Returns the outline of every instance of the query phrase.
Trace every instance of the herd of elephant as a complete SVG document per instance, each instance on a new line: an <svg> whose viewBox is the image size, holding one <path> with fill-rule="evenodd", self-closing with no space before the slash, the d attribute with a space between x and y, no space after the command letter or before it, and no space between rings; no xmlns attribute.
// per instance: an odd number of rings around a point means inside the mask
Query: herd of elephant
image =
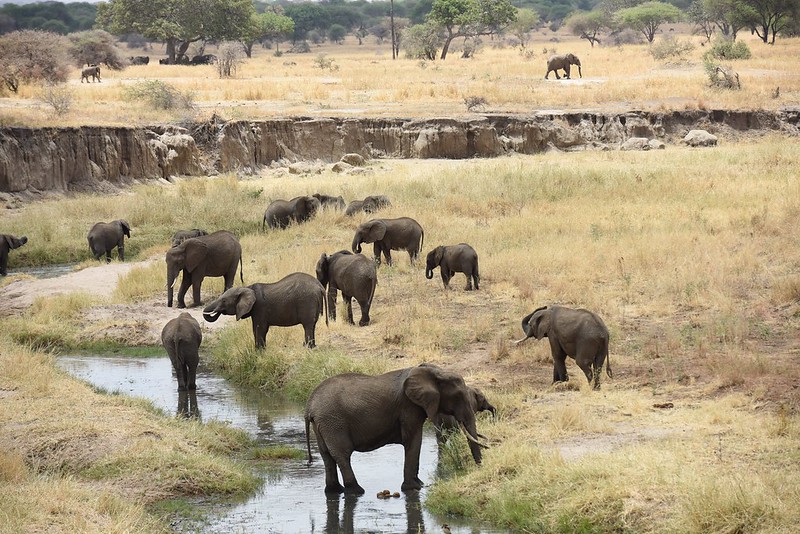
<svg viewBox="0 0 800 534"><path fill-rule="evenodd" d="M329 255L323 252L316 266L316 277L298 271L276 282L233 287L237 267L243 284L241 245L232 233L222 230L210 234L200 229L177 231L166 254L168 295L167 306L173 306L173 287L179 272L183 275L176 306L185 308L184 296L191 284L195 306L200 304L200 285L205 277L224 277L225 291L202 310L204 319L213 323L222 315L234 315L238 321L250 317L256 348L264 348L269 327L303 325L305 347L315 347L315 326L327 303L326 321L336 318L336 298L341 290L347 310L347 322L353 325L352 298L361 306L360 327L370 324L370 309L377 285L377 269L382 255L391 267L391 250L406 250L413 264L423 246L424 231L417 221L408 217L392 219L374 219L357 226L350 250L342 250ZM325 492L363 494L365 490L358 484L350 462L352 452L368 452L389 444L404 445L403 491L419 490L423 484L418 475L424 421L430 418L439 433L443 428L462 429L475 462L480 465L486 438L477 431L476 414L482 411L496 412L483 393L467 385L459 374L427 363L374 376L352 373L340 374L324 380L310 393L305 412L306 445L311 463L310 428L314 431L325 468ZM572 356L590 383L599 388L601 370L605 362L607 376L612 376L608 354L609 332L601 318L591 311L546 305L525 316L521 323L525 336L522 340L548 338L554 363L553 382L567 381L566 356ZM179 391L195 390L202 333L198 321L186 311L166 323L160 335L175 372ZM480 278L477 253L469 244L434 247L426 257L426 277L431 280L435 267L439 267L445 290L455 272L463 272L467 279L466 290L479 289ZM318 195L271 203L263 218L273 229L305 221L324 205L340 210L345 206L342 198ZM92 253L97 260L117 248L120 260L124 260L124 239L131 236L129 224L123 220L94 224L87 237ZM28 238L3 235L0 241L0 266L5 276L8 250L24 245ZM344 209L373 212L391 204L383 196L357 201ZM361 254L361 243L374 243L374 261ZM286 208L311 204L313 210Z"/></svg>

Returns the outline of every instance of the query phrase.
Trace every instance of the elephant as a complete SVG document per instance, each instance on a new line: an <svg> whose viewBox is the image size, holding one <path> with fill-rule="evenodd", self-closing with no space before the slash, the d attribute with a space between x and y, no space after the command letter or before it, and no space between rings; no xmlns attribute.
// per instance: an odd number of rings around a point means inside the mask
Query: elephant
<svg viewBox="0 0 800 534"><path fill-rule="evenodd" d="M318 193L311 195L320 202L322 208L330 208L338 210L346 210L346 203L343 197L341 196L336 197Z"/></svg>
<svg viewBox="0 0 800 534"><path fill-rule="evenodd" d="M392 266L391 250L406 250L409 254L412 265L421 249L424 241L424 231L418 222L411 218L404 217L395 219L374 219L360 225L356 230L352 243L353 252L361 253L361 243L374 243L375 262L379 265L381 264L381 251L385 257L387 265Z"/></svg>
<svg viewBox="0 0 800 534"><path fill-rule="evenodd" d="M364 489L358 484L350 460L353 451L368 452L389 444L402 444L405 452L403 491L419 490L423 485L417 474L425 419L435 420L443 415L454 416L465 433L475 462L480 465L482 458L481 448L489 447L480 442L477 430L475 397L460 375L432 365L422 365L373 376L356 373L347 373L334 376L321 382L310 395L305 408L305 428L309 465L312 461L310 445L310 426L314 431L325 468L325 493L364 494ZM343 485L339 482L337 467L342 472Z"/></svg>
<svg viewBox="0 0 800 534"><path fill-rule="evenodd" d="M360 212L369 213L374 213L381 209L392 205L388 197L384 195L375 195L371 196L367 196L364 200L353 200L347 207L345 214L349 216L353 216Z"/></svg>
<svg viewBox="0 0 800 534"><path fill-rule="evenodd" d="M143 65L148 65L150 60L149 56L131 56L130 58L129 56L129 61L132 66Z"/></svg>
<svg viewBox="0 0 800 534"><path fill-rule="evenodd" d="M304 330L304 347L315 348L315 330L317 321L324 311L325 290L317 279L305 273L293 273L274 283L259 283L227 290L217 299L207 305L203 311L203 318L210 322L216 321L220 315L235 315L237 320L251 318L256 349L264 348L267 334L270 326L290 327L302 323Z"/></svg>
<svg viewBox="0 0 800 534"><path fill-rule="evenodd" d="M16 249L24 245L28 242L28 238L25 235L18 238L16 236L8 234L0 234L0 275L5 276L7 275L8 254L10 250Z"/></svg>
<svg viewBox="0 0 800 534"><path fill-rule="evenodd" d="M547 80L551 71L555 73L556 79L560 79L558 72L558 69L563 69L565 73L564 78L566 79L570 79L570 65L577 65L579 74L582 79L581 64L579 58L573 54L570 53L565 55L554 55L549 58L547 64L547 70L545 78Z"/></svg>
<svg viewBox="0 0 800 534"><path fill-rule="evenodd" d="M202 341L202 335L199 323L189 312L183 312L179 316L168 321L162 330L161 337L162 343L168 354L178 382L178 391L196 390L196 372L199 361L199 347Z"/></svg>
<svg viewBox="0 0 800 534"><path fill-rule="evenodd" d="M467 243L461 243L457 245L439 246L429 252L426 259L426 279L433 279L433 271L435 267L439 267L445 290L449 288L449 281L456 272L461 272L466 275L467 283L465 289L470 292L473 288L473 279L475 289L478 290L480 277L479 273L477 252Z"/></svg>
<svg viewBox="0 0 800 534"><path fill-rule="evenodd" d="M589 382L596 389L600 389L600 372L605 361L608 378L613 378L608 350L609 334L607 327L598 315L585 309L575 309L558 306L546 306L537 309L522 319L522 327L526 337L515 343L519 344L532 337L538 339L548 337L554 362L553 383L569 381L566 366L566 357L570 355L585 374Z"/></svg>
<svg viewBox="0 0 800 534"><path fill-rule="evenodd" d="M200 54L193 56L189 63L192 65L211 65L217 63L217 57L213 54Z"/></svg>
<svg viewBox="0 0 800 534"><path fill-rule="evenodd" d="M361 254L354 254L346 250L342 250L329 256L323 252L316 266L316 277L327 290L329 319L336 320L336 300L338 291L341 290L347 313L347 323L354 324L351 299L355 298L361 308L361 318L358 326L367 326L370 322L369 314L377 283L377 272L375 263Z"/></svg>
<svg viewBox="0 0 800 534"><path fill-rule="evenodd" d="M189 230L180 230L175 233L172 237L171 246L176 247L177 246L187 239L195 237L205 236L208 235L208 232L202 229L195 229Z"/></svg>
<svg viewBox="0 0 800 534"><path fill-rule="evenodd" d="M217 231L212 234L188 239L167 251L165 258L167 266L167 306L172 308L174 287L178 274L182 271L182 279L178 294L178 308L186 308L184 297L190 285L192 286L194 306L201 305L201 285L204 277L224 277L225 291L233 286L237 267L242 267L242 251L238 238L228 231ZM240 268L240 279L243 284L243 272Z"/></svg>
<svg viewBox="0 0 800 534"><path fill-rule="evenodd" d="M298 196L288 201L284 200L275 200L270 204L265 212L262 223L262 231L267 226L272 229L277 228L287 228L291 222L303 223L312 218L321 207L320 201L312 196Z"/></svg>
<svg viewBox="0 0 800 534"><path fill-rule="evenodd" d="M99 260L104 253L108 264L111 260L111 251L116 247L118 251L119 260L124 262L124 237L131 238L130 225L124 220L115 220L109 223L101 222L96 223L90 230L87 236L88 243L91 251L95 259Z"/></svg>
<svg viewBox="0 0 800 534"><path fill-rule="evenodd" d="M448 431L457 430L459 427L458 421L452 415L442 415L433 421L437 436L437 440L442 441L444 437L444 433ZM494 418L496 415L496 408L490 404L485 395L478 388L469 387L473 396L475 404L475 414L483 411L487 411L491 413ZM482 438L481 433L476 436Z"/></svg>
<svg viewBox="0 0 800 534"><path fill-rule="evenodd" d="M81 84L85 81L89 84L89 77L91 77L93 82L101 82L100 73L100 67L97 65L92 65L81 70Z"/></svg>

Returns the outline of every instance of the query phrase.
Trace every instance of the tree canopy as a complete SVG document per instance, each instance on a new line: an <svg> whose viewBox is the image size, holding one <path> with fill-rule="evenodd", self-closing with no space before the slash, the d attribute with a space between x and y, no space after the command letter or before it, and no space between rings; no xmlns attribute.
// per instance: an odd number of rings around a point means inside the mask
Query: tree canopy
<svg viewBox="0 0 800 534"><path fill-rule="evenodd" d="M431 11L427 17L430 22L443 28L447 34L443 43L440 59L446 58L452 40L458 37L473 37L495 33L503 29L516 19L517 8L512 5L509 0L434 0Z"/></svg>
<svg viewBox="0 0 800 534"><path fill-rule="evenodd" d="M648 42L652 43L659 28L663 24L669 22L677 22L683 18L683 14L680 9L670 4L657 1L648 1L637 6L622 9L616 13L622 25L643 33Z"/></svg>

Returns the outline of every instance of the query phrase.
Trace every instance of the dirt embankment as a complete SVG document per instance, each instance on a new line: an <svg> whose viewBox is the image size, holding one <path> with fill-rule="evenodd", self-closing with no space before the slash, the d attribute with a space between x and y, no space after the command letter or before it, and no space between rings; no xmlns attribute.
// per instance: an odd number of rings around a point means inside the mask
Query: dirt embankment
<svg viewBox="0 0 800 534"><path fill-rule="evenodd" d="M546 111L524 116L491 115L470 119L431 119L427 120L344 118L291 118L257 121L223 121L213 117L210 121L187 128L159 127L4 128L0 129L0 191L23 194L44 191L101 191L143 180L161 179L176 175L195 175L242 170L251 171L275 161L321 160L331 162L348 153L358 153L365 157L420 158L453 158L494 157L511 153L533 154L549 150L614 150L631 137L642 137L675 144L691 129L704 129L726 138L771 132L800 135L800 109L776 111L691 110L670 112L574 113Z"/></svg>

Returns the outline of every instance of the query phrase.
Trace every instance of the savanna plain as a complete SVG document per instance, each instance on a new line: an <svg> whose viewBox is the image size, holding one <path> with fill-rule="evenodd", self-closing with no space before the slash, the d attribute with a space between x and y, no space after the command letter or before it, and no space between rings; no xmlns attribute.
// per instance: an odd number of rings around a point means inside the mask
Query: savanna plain
<svg viewBox="0 0 800 534"><path fill-rule="evenodd" d="M301 328L271 329L265 351L255 351L248 320L205 331L203 359L231 380L301 401L326 377L351 370L374 374L428 361L460 373L498 408L497 417L482 415L477 426L491 441L481 466L471 465L466 444L448 448L449 476L435 483L425 505L435 512L461 515L522 532L794 532L800 520L800 335L800 151L795 138L775 134L722 139L716 148L692 149L671 143L664 151L552 153L481 160L370 160L358 173L340 174L321 164L298 176L279 164L252 174L184 177L104 195L75 194L12 206L0 215L3 232L28 235L28 244L12 253L0 294L3 301L29 277L15 273L20 267L77 262L76 270L116 269L90 260L85 234L95 221L123 218L132 226L125 264L133 264L118 279L97 274L97 287L36 295L29 307L6 309L0 322L0 531L168 531L177 498L254 492L253 462L298 462L295 451L256 451L248 437L222 424L174 418L144 401L98 391L56 369L58 354L82 349L130 351L132 346L156 346L166 309L164 256L172 233L181 228L227 229L239 236L243 249L245 283L272 282L294 271L313 273L319 255L349 248L355 227L370 218L325 210L309 222L279 231L260 231L261 218L269 200L319 192L354 199L385 193L393 203L379 217L414 217L425 229L423 256L436 245L468 242L480 255L481 289L467 293L460 273L445 291L437 274L427 281L423 261L412 266L404 253L394 253L395 266L382 265L369 327L318 323L316 350L303 349ZM743 90L722 92L708 87L698 48L680 65L659 64L640 46L590 48L582 41L551 43L542 37L533 59L525 59L518 50L488 47L474 59L430 63L386 58L387 48L327 45L320 50L339 67L322 72L311 53L275 57L264 51L244 63L236 80L214 80L212 67L144 66L109 74L101 84L78 87L79 109L63 117L48 116L29 87L16 99L2 99L4 125L143 124L220 114L228 118L303 115L465 116L464 97L484 96L492 113L528 113L543 109L774 109L800 102L800 40L784 38L771 47L752 42L753 58L736 63ZM594 392L571 360L568 385L551 386L552 362L547 341L513 344L523 335L519 320L537 307L555 303L594 310L609 326L612 377ZM195 109L167 116L122 99L122 86L142 78L160 78L194 94ZM559 82L543 80L543 47L579 53L585 78ZM209 279L202 285L205 303L222 291L221 280Z"/></svg>

